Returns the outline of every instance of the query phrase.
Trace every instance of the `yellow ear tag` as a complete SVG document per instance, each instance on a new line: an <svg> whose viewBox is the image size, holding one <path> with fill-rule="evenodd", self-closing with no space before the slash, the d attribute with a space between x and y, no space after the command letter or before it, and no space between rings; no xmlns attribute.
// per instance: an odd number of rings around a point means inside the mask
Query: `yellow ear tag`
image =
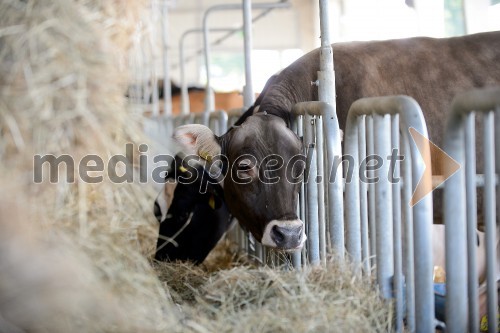
<svg viewBox="0 0 500 333"><path fill-rule="evenodd" d="M200 157L201 157L206 160L206 161L211 162L212 158L212 157L209 153L205 152L200 152L199 155L200 153Z"/></svg>
<svg viewBox="0 0 500 333"><path fill-rule="evenodd" d="M187 172L188 170L184 167L181 165L179 168L180 171L183 172Z"/></svg>
<svg viewBox="0 0 500 333"><path fill-rule="evenodd" d="M210 207L213 209L215 209L215 199L213 195L211 195L209 199L209 203L208 201Z"/></svg>

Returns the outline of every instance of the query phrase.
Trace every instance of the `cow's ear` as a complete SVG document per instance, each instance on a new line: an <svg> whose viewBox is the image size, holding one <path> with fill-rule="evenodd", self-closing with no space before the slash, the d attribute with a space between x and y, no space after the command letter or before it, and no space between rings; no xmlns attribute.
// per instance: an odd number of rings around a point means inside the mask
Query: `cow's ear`
<svg viewBox="0 0 500 333"><path fill-rule="evenodd" d="M209 161L212 157L219 155L221 152L221 147L214 133L206 126L198 124L187 125L181 126L175 129L173 137L183 148L184 152L187 154L193 154L197 155Z"/></svg>

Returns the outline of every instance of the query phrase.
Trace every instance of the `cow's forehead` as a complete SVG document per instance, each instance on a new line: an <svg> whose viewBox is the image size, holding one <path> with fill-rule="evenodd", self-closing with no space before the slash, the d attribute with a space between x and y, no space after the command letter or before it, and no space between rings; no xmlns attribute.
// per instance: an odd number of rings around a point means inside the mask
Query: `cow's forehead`
<svg viewBox="0 0 500 333"><path fill-rule="evenodd" d="M293 150L301 150L301 143L297 136L288 128L285 121L279 117L261 112L249 117L242 125L235 129L230 141L230 153L238 153L242 150L249 154L248 150L254 150L253 153L264 154L283 153L283 147L287 147Z"/></svg>

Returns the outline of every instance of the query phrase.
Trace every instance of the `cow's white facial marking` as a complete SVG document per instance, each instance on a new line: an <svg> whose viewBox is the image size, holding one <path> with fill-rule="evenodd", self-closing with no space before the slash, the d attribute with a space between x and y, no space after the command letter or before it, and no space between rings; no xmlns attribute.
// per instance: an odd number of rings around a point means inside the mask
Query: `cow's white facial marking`
<svg viewBox="0 0 500 333"><path fill-rule="evenodd" d="M304 229L304 223L298 219L293 220L272 220L266 225L261 242L264 246L280 249L286 249L286 251L296 251L302 248L307 238Z"/></svg>
<svg viewBox="0 0 500 333"><path fill-rule="evenodd" d="M167 212L170 205L173 199L173 195L175 188L177 184L173 183L167 182L162 189L156 199L155 202L154 212L158 222L162 222L168 217Z"/></svg>

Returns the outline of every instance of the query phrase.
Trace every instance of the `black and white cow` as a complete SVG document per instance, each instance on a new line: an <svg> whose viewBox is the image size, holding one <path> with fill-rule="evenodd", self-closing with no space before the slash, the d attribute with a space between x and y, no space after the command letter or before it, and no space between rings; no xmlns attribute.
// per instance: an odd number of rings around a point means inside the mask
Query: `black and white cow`
<svg viewBox="0 0 500 333"><path fill-rule="evenodd" d="M230 211L247 230L265 246L286 250L300 249L306 239L303 223L296 215L297 198L300 184L288 181L289 168L278 168L268 165L266 158L271 155L280 155L285 162L302 153L302 141L290 130L292 106L299 102L317 100L317 87L311 86L311 81L316 81L319 68L319 50L313 50L296 61L271 79L255 104L253 112L247 112L238 123L222 136L216 136L207 127L200 125L185 125L176 129L174 137L184 148L186 153L197 155L209 160L219 155L226 156L225 178L220 182L224 189L224 198ZM340 127L344 129L349 108L354 101L363 97L404 94L412 97L420 104L427 122L430 137L437 145L441 145L447 109L453 97L458 93L471 88L500 84L500 32L491 32L460 37L443 39L425 38L412 38L386 41L342 43L332 45L335 64L337 111ZM270 177L279 181L273 183L261 181ZM294 172L302 171L299 166Z"/></svg>
<svg viewBox="0 0 500 333"><path fill-rule="evenodd" d="M160 223L159 236L155 255L155 259L163 261L190 261L196 264L202 263L208 254L212 250L231 224L232 218L223 199L222 189L200 165L189 165L186 159L176 156L166 175L167 184L155 202L155 215ZM171 187L175 187L170 201L166 192ZM176 183L170 183L174 179Z"/></svg>

